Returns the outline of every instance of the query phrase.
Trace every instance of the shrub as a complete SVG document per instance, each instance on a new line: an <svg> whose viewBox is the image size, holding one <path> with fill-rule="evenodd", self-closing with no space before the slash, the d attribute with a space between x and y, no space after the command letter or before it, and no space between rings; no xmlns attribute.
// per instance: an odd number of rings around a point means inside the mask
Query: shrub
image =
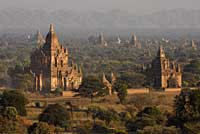
<svg viewBox="0 0 200 134"><path fill-rule="evenodd" d="M38 122L40 123L35 123L31 126L30 126L28 130L29 134L53 134L54 132L54 126L49 126L48 123L42 122Z"/></svg>
<svg viewBox="0 0 200 134"><path fill-rule="evenodd" d="M185 123L183 127L182 132L184 134L199 134L200 132L200 123L198 122L187 122L189 123Z"/></svg>
<svg viewBox="0 0 200 134"><path fill-rule="evenodd" d="M70 114L67 110L67 109L62 106L58 104L52 104L54 105L49 105L43 112L39 117L39 121L46 122L49 124L56 125L54 126L59 126L65 128L69 128L70 126Z"/></svg>
<svg viewBox="0 0 200 134"><path fill-rule="evenodd" d="M27 113L25 106L28 102L27 98L25 97L23 93L17 90L13 90L9 91L4 91L2 96L1 103L2 104L4 108L11 106L11 107L15 107L17 111L19 114L20 115L25 116Z"/></svg>
<svg viewBox="0 0 200 134"><path fill-rule="evenodd" d="M85 78L84 78L82 83L79 89L75 91L78 93L76 96L86 97L91 99L91 102L93 102L93 99L97 97L102 97L108 95L108 91L106 87L105 89L105 87L100 79L94 76L89 76Z"/></svg>
<svg viewBox="0 0 200 134"><path fill-rule="evenodd" d="M56 88L56 91L55 89L54 93L56 96L61 96L63 91L63 89L61 88Z"/></svg>
<svg viewBox="0 0 200 134"><path fill-rule="evenodd" d="M163 125L164 125L166 121L166 117L160 112L160 110L155 107L147 107L142 110L143 111L138 112L136 119L131 119L126 122L126 127L128 131L135 132L138 130L141 130L148 126Z"/></svg>
<svg viewBox="0 0 200 134"><path fill-rule="evenodd" d="M119 116L117 112L115 110L111 109L106 110L101 108L97 106L90 106L88 109L88 113L91 114L95 125L95 122L96 118L101 119L99 120L105 121L105 122L107 126L110 125L111 121L117 121L119 120Z"/></svg>
<svg viewBox="0 0 200 134"><path fill-rule="evenodd" d="M180 130L174 127L165 127L158 125L154 125L156 126L147 126L143 129L141 130L137 130L137 134L179 134L180 132L178 131Z"/></svg>
<svg viewBox="0 0 200 134"><path fill-rule="evenodd" d="M9 119L16 119L16 117L18 113L15 107L6 107L3 113L3 115Z"/></svg>
<svg viewBox="0 0 200 134"><path fill-rule="evenodd" d="M92 127L92 132L95 133L108 134L109 132L109 130L105 125L101 124L94 124L93 129Z"/></svg>
<svg viewBox="0 0 200 134"><path fill-rule="evenodd" d="M157 116L162 114L158 108L154 107L146 107L140 112L139 112L137 116L142 116L146 114L147 115L153 116Z"/></svg>
<svg viewBox="0 0 200 134"><path fill-rule="evenodd" d="M85 122L84 121L83 126L79 126L77 129L77 133L80 134L91 134L92 124L90 121L89 122Z"/></svg>
<svg viewBox="0 0 200 134"><path fill-rule="evenodd" d="M117 112L116 111L112 109L107 109L109 110L103 110L99 111L99 114L98 118L104 121L105 121L106 125L109 126L112 120L113 121L118 121L119 120L119 116Z"/></svg>
<svg viewBox="0 0 200 134"><path fill-rule="evenodd" d="M27 130L25 126L23 126L21 122L17 119L10 119L6 117L0 116L0 133L3 134L27 134Z"/></svg>
<svg viewBox="0 0 200 134"><path fill-rule="evenodd" d="M119 81L117 83L116 81L113 88L117 93L117 95L119 99L121 104L125 103L126 102L127 94L127 90L128 86L124 83Z"/></svg>
<svg viewBox="0 0 200 134"><path fill-rule="evenodd" d="M199 120L200 118L200 90L192 90L187 89L183 90L180 94L181 95L176 96L175 101L174 108L176 112L176 117L182 121L186 122L192 120Z"/></svg>

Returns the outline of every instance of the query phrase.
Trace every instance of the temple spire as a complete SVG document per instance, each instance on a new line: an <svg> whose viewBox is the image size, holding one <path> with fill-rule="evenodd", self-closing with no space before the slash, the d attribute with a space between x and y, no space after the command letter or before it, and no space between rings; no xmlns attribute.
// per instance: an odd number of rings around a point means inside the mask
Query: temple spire
<svg viewBox="0 0 200 134"><path fill-rule="evenodd" d="M54 28L53 24L50 24L50 32L54 33L52 32L54 32Z"/></svg>
<svg viewBox="0 0 200 134"><path fill-rule="evenodd" d="M165 57L165 53L161 44L157 55L157 56L162 58Z"/></svg>

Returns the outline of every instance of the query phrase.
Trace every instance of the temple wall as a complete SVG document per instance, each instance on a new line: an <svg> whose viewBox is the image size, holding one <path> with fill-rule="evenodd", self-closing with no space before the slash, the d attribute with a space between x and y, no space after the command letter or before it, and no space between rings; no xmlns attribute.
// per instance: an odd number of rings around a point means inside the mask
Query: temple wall
<svg viewBox="0 0 200 134"><path fill-rule="evenodd" d="M140 88L142 89L129 89L127 90L128 94L144 94L149 93L149 89L145 88Z"/></svg>

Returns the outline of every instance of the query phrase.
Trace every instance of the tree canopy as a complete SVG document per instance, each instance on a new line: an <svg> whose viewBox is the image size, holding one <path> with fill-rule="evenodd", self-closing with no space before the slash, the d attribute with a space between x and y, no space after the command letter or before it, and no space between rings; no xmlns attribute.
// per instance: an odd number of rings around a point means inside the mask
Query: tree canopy
<svg viewBox="0 0 200 134"><path fill-rule="evenodd" d="M113 87L114 91L118 92L117 93L117 95L120 101L121 104L122 102L122 104L126 102L127 94L128 96L127 89L128 88L127 84L126 84L121 81L117 81L117 83L116 81Z"/></svg>
<svg viewBox="0 0 200 134"><path fill-rule="evenodd" d="M181 95L176 96L175 101L174 107L176 112L176 117L182 121L184 122L188 121L192 121L196 120L200 121L200 90L194 90L187 89L183 90L180 94Z"/></svg>
<svg viewBox="0 0 200 134"><path fill-rule="evenodd" d="M28 100L22 92L18 90L6 90L5 92L4 90L1 100L1 105L5 108L11 106L11 107L15 107L17 111L19 114L20 115L25 116L27 114L26 107L25 107L28 102Z"/></svg>
<svg viewBox="0 0 200 134"><path fill-rule="evenodd" d="M84 78L82 83L80 87L76 92L78 93L77 96L86 97L91 99L91 103L93 100L93 98L107 95L108 93L108 89L105 87L100 79L94 76L89 76L85 78Z"/></svg>
<svg viewBox="0 0 200 134"><path fill-rule="evenodd" d="M59 104L51 104L53 105L48 105L48 107L41 113L39 117L39 121L44 122L48 122L46 123L51 124L57 126L63 127L65 128L69 126L70 124L70 114L66 108Z"/></svg>

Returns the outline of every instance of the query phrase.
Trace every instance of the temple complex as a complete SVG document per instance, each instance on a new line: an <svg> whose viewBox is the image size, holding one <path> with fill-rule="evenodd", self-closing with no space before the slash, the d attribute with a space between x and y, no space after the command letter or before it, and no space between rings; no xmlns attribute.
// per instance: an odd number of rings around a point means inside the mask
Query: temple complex
<svg viewBox="0 0 200 134"><path fill-rule="evenodd" d="M31 62L30 67L32 75L33 73L34 79L34 87L35 91L49 92L53 91L57 88L61 88L65 91L79 88L80 83L81 85L82 79L82 72L81 68L78 67L77 64L73 63L73 61L71 65L68 65L68 52L67 48L65 48L60 44L57 36L54 30L54 28L52 24L51 23L49 31L46 37L45 43L43 45L39 45L36 49L31 55Z"/></svg>
<svg viewBox="0 0 200 134"><path fill-rule="evenodd" d="M182 75L180 65L175 65L175 62L170 62L168 58L166 58L165 53L162 47L161 45L158 51L157 56L152 62L152 74L153 80L152 82L154 87L158 89L165 88L176 88L178 87L179 89L182 85Z"/></svg>

